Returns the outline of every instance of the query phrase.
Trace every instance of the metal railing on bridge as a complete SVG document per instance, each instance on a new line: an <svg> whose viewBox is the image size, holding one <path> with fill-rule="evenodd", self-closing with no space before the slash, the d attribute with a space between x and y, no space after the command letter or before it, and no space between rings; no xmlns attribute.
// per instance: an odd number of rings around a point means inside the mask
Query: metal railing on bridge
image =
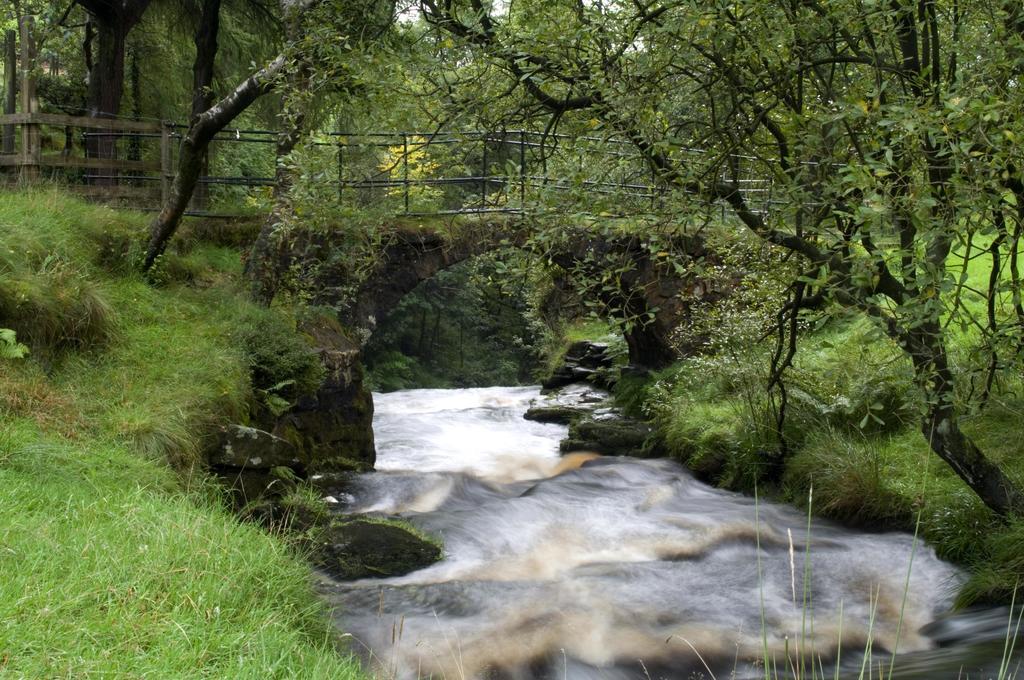
<svg viewBox="0 0 1024 680"><path fill-rule="evenodd" d="M521 213L539 206L575 212L626 215L658 212L671 192L629 142L596 136L549 134L526 130L494 131L327 133L315 134L291 159L320 199L353 209L412 216L487 213ZM177 164L178 147L186 128L178 123L32 113L0 116L4 142L0 165L9 180L52 179L96 201L142 210L156 210L167 197ZM269 130L239 128L221 131L211 142L207 164L188 214L229 216L265 211L275 179L277 132ZM733 155L727 164L753 207L765 213L772 207L772 184L741 168L755 160ZM706 159L701 150L677 149L678 153Z"/></svg>

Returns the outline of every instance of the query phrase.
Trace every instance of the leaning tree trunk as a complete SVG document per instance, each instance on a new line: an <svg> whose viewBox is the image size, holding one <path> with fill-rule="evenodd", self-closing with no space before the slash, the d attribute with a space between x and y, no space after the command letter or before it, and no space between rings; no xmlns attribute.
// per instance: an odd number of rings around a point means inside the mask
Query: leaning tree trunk
<svg viewBox="0 0 1024 680"><path fill-rule="evenodd" d="M928 403L927 411L922 423L922 431L931 448L979 497L988 507L1000 516L1024 514L1024 497L1017 485L960 430L954 399L954 381L938 322L928 322L910 335L911 356L919 383L923 386Z"/></svg>
<svg viewBox="0 0 1024 680"><path fill-rule="evenodd" d="M276 150L278 160L275 175L273 206L253 245L245 265L245 273L249 280L251 293L253 300L265 306L271 303L276 293L279 267L276 259L279 231L292 209L287 199L292 183L292 172L280 161L293 150L301 138L300 128L298 125L289 132L279 135Z"/></svg>
<svg viewBox="0 0 1024 680"><path fill-rule="evenodd" d="M294 178L293 173L284 162L285 157L292 152L302 137L306 120L304 100L307 94L311 73L311 65L303 59L289 76L290 96L285 96L281 118L283 124L276 141L275 182L273 192L273 206L251 250L245 266L245 273L249 279L253 300L268 306L276 293L279 267L275 257L280 229L285 223L292 209L288 199ZM302 13L299 8L286 6L286 36L291 43L300 38Z"/></svg>
<svg viewBox="0 0 1024 680"><path fill-rule="evenodd" d="M181 144L178 167L168 199L150 226L150 238L142 270L147 271L164 251L169 240L173 236L190 201L202 169L204 154L212 138L260 96L272 88L274 79L287 63L285 55L280 55L268 65L248 78L225 97L193 120Z"/></svg>

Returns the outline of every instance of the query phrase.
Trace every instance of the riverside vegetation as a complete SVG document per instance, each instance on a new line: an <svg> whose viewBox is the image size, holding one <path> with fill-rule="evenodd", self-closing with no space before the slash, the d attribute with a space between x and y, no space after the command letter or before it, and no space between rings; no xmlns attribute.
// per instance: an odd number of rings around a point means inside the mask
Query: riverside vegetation
<svg viewBox="0 0 1024 680"><path fill-rule="evenodd" d="M239 283L240 261L237 248L201 236L198 224L185 247L168 255L154 287L135 272L133 243L144 217L87 205L54 190L0 194L0 316L28 351L27 357L0 360L0 504L6 516L0 531L0 614L0 674L16 677L80 677L86 675L252 678L285 677L360 678L363 672L342 648L310 586L309 566L286 541L232 515L222 501L222 493L196 466L216 424L239 420L256 396L251 376L258 356L276 356L279 370L299 375L316 364L286 308L260 309L248 302Z"/></svg>
<svg viewBox="0 0 1024 680"><path fill-rule="evenodd" d="M1018 519L1005 520L989 510L953 472L934 457L918 427L920 399L908 359L868 322L842 313L801 321L803 338L787 378L788 402L783 434L788 454L779 458L778 401L767 390L774 343L766 334L772 328L776 307L784 301L786 271L775 257L763 255L749 239L739 241L730 257L742 275L730 299L695 308L675 341L697 351L658 371L626 371L617 379L614 394L629 415L649 420L655 429L647 450L679 460L705 480L725 488L787 500L805 509L813 487L813 514L870 530L916 530L941 556L966 568L970 576L957 595L958 605L1010 602L1024 575L1024 524ZM587 339L607 343L618 368L626 368L627 352L617 324L586 315L586 308L573 298L558 300L559 310L543 309L553 283L521 271L523 277L533 276L533 298L516 304L524 318L515 323L533 330L535 364L541 378L553 372L571 344ZM964 417L964 429L1013 479L1024 479L1024 461L1017 453L1024 404L1019 376L1004 373L985 402ZM421 335L422 316L395 314L372 346L376 356L401 357L371 370L383 388L458 387L460 382L438 380L413 352L402 354L404 339ZM961 247L950 258L951 273L966 284L959 304L970 314L985 314L986 263L977 255L988 248L975 242L969 258ZM977 356L980 335L974 327L947 326L957 371L967 376L963 390L978 389ZM433 300L430 314L446 320L473 316L460 310L473 295L471 281L459 274L462 294ZM503 351L501 346L469 346L480 341L475 334L465 341L468 353ZM431 291L416 290L409 305L421 305ZM413 369L397 373L393 368L398 362ZM507 344L503 356L515 356Z"/></svg>
<svg viewBox="0 0 1024 680"><path fill-rule="evenodd" d="M916 530L942 557L967 567L970 577L958 592L957 604L1009 603L1024 578L1024 522L1015 517L1007 520L990 511L951 469L935 459L919 428L921 395L914 384L910 360L867 321L842 313L806 320L800 345L786 379L787 408L782 431L778 429L779 399L764 387L770 382L774 342L765 334L772 324L771 305L761 306L756 302L777 298L782 290L769 262L747 262L745 275L734 298L694 314L689 327L681 331L684 340L699 338L701 351L656 372L622 377L615 394L628 413L651 419L657 433L649 445L687 465L704 479L725 488L786 499L806 509L813 488L813 514L872 530ZM1024 459L1020 455L1020 424L1024 409L1021 376L1009 372L1002 374L989 395L963 418L963 429L1015 480L1024 479ZM950 257L950 271L966 284L960 304L971 313L984 315L987 271L977 254L987 248L976 244L968 257L962 247ZM975 327L946 324L955 370L965 378L961 387L965 401L984 382L976 366L980 335ZM785 455L780 455L780 440L785 442Z"/></svg>

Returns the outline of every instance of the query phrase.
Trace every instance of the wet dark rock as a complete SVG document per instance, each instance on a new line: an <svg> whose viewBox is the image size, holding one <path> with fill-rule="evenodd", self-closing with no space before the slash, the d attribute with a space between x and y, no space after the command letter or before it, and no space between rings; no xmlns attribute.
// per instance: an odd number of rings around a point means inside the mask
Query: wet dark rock
<svg viewBox="0 0 1024 680"><path fill-rule="evenodd" d="M607 375L612 366L612 359L608 352L608 345L604 343L596 343L588 341L580 341L571 345L567 351L562 363L542 384L543 390L553 390L578 382L587 382L607 386L609 382Z"/></svg>
<svg viewBox="0 0 1024 680"><path fill-rule="evenodd" d="M591 451L604 455L650 457L658 453L651 447L653 428L645 422L619 416L611 417L604 415L604 417L580 419L570 425L568 437L560 443L561 452L584 451Z"/></svg>
<svg viewBox="0 0 1024 680"><path fill-rule="evenodd" d="M220 443L208 456L208 463L213 467L223 467L242 468L250 470L267 470L282 466L298 468L303 464L295 447L285 439L260 429L241 425L229 425L221 429Z"/></svg>
<svg viewBox="0 0 1024 680"><path fill-rule="evenodd" d="M337 580L348 580L400 576L433 564L442 558L443 554L439 546L398 525L377 520L359 519L333 520L328 526L315 530L312 537L306 541L312 552L313 563Z"/></svg>
<svg viewBox="0 0 1024 680"><path fill-rule="evenodd" d="M600 393L591 391L587 391L579 396L578 403L582 405L592 405L606 403L610 397L607 392L602 392Z"/></svg>
<svg viewBox="0 0 1024 680"><path fill-rule="evenodd" d="M349 338L345 330L333 319L321 317L304 323L300 330L316 352L325 370L323 380L313 393L300 397L283 412L273 413L268 408L256 407L250 415L253 426L231 425L223 428L215 446L205 452L206 463L214 473L233 480L229 486L246 488L239 493L252 500L252 493L262 482L260 476L249 473L261 472L269 480L268 471L281 467L290 469L301 479L309 473L350 471L361 472L372 470L376 458L372 426L373 408L372 395L365 385L358 344ZM239 471L246 471L245 484L238 483Z"/></svg>
<svg viewBox="0 0 1024 680"><path fill-rule="evenodd" d="M608 345L605 343L599 343L584 340L572 344L566 353L566 361L571 361L582 367L587 368L594 369L611 366L611 359L608 353Z"/></svg>
<svg viewBox="0 0 1024 680"><path fill-rule="evenodd" d="M610 392L586 383L574 383L547 391L544 398L528 410L524 417L531 420L569 425L568 437L559 444L562 452L586 451L615 456L651 457L661 454L653 428L647 422L625 416L620 408L616 407ZM577 362L581 359L589 363L604 361L606 344L584 342L574 344L567 356Z"/></svg>
<svg viewBox="0 0 1024 680"><path fill-rule="evenodd" d="M534 402L524 415L525 419L543 423L551 423L568 425L591 414L597 409L610 405L612 401L610 393L585 383L575 383L548 392L545 396Z"/></svg>
<svg viewBox="0 0 1024 680"><path fill-rule="evenodd" d="M585 383L575 383L567 386L546 392L536 405L543 406L568 406L591 410L599 406L611 403L612 399L611 395L607 390Z"/></svg>
<svg viewBox="0 0 1024 680"><path fill-rule="evenodd" d="M355 476L354 471L328 471L311 475L308 481L313 487L323 492L330 494L338 494L345 493Z"/></svg>
<svg viewBox="0 0 1024 680"><path fill-rule="evenodd" d="M528 409L523 417L527 420L544 423L569 424L578 418L586 415L591 411L589 409L578 407L558 405L550 406L534 406Z"/></svg>
<svg viewBox="0 0 1024 680"><path fill-rule="evenodd" d="M229 467L211 467L211 471L227 491L228 504L237 511L256 503L272 503L294 489L302 477L289 467L282 466L268 469Z"/></svg>
<svg viewBox="0 0 1024 680"><path fill-rule="evenodd" d="M259 524L296 542L314 565L332 578L338 580L399 576L430 565L444 557L439 543L427 538L410 526L391 520L337 515L329 496L321 501L311 500L309 493L300 493L298 484L289 487L290 493L262 496L239 509L241 517Z"/></svg>
<svg viewBox="0 0 1024 680"><path fill-rule="evenodd" d="M264 430L240 425L229 425L221 429L218 445L207 454L207 461L211 471L221 482L228 492L228 499L232 507L238 509L255 500L283 495L305 476L305 463L291 443Z"/></svg>

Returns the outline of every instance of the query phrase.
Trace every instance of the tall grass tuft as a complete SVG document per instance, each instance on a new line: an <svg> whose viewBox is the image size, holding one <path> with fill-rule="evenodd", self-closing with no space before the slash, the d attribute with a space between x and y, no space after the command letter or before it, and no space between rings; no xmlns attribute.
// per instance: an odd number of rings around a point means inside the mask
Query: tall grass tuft
<svg viewBox="0 0 1024 680"><path fill-rule="evenodd" d="M104 345L113 335L116 323L111 305L106 300L100 287L90 280L72 263L58 256L45 258L36 270L16 272L10 269L0 272L0 317L6 326L16 331L19 338L38 352L58 352L70 349L88 349Z"/></svg>

